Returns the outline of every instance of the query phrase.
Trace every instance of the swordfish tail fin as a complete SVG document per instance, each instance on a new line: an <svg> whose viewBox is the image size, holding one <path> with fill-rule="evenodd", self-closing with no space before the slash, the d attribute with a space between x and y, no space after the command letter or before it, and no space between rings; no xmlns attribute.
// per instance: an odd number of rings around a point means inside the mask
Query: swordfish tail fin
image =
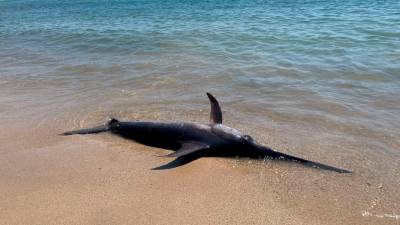
<svg viewBox="0 0 400 225"><path fill-rule="evenodd" d="M119 121L113 118L111 120L104 125L102 125L90 128L76 130L70 131L65 132L60 135L66 135L83 134L93 134L97 133L106 132L110 131L113 126L117 123L119 122Z"/></svg>
<svg viewBox="0 0 400 225"><path fill-rule="evenodd" d="M306 166L315 168L320 169L337 172L340 173L352 173L351 171L320 163L293 156L279 152L273 150L267 147L263 146L259 146L258 148L267 155L271 157L280 159L285 160L289 160L293 161L298 162Z"/></svg>

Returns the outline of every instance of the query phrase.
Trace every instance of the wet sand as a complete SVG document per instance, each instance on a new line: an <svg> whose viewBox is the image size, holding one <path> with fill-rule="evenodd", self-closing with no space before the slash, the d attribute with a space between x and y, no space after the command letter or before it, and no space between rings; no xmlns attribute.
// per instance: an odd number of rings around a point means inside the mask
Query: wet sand
<svg viewBox="0 0 400 225"><path fill-rule="evenodd" d="M153 156L164 152L164 150L143 146L108 134L64 137L56 134L66 130L94 125L106 119L107 108L89 114L90 107L84 107L41 120L39 112L19 111L2 117L3 128L0 132L1 151L0 164L0 224L284 224L399 224L399 176L387 177L392 174L398 174L399 163L396 159L382 163L388 156L384 154L374 154L366 148L364 152L350 150L367 146L359 140L340 139L340 147L329 143L339 143L333 136L324 137L324 133L283 127L262 128L250 123L238 122L228 109L225 118L226 123L255 136L261 142L282 151L317 161L353 170L353 174L340 174L309 168L293 163L274 161L259 161L244 159L202 158L176 169L158 171L150 170L171 160ZM201 110L186 111L171 114L160 109L147 114L113 111L122 119L142 119L206 121L208 117L206 99ZM312 137L320 140L312 143Z"/></svg>

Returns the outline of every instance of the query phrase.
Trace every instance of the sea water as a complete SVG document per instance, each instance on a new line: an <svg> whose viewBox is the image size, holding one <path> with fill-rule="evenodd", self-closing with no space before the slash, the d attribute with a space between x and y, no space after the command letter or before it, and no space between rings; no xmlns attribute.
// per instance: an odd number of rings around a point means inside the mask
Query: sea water
<svg viewBox="0 0 400 225"><path fill-rule="evenodd" d="M208 107L205 92L212 92L223 104L225 113L232 123L240 123L244 127L259 127L273 126L310 135L329 134L351 139L359 143L369 143L370 152L388 152L399 157L400 135L400 2L396 0L355 0L351 1L333 0L273 0L267 1L227 0L205 1L183 0L98 0L94 1L38 0L5 0L0 2L0 114L4 121L11 121L24 115L36 122L67 115L77 121L97 110L102 112L99 122L109 115L131 111L139 119L148 116L179 120L184 115L189 115L183 119L196 120L199 113L207 114ZM171 117L170 112L182 114Z"/></svg>

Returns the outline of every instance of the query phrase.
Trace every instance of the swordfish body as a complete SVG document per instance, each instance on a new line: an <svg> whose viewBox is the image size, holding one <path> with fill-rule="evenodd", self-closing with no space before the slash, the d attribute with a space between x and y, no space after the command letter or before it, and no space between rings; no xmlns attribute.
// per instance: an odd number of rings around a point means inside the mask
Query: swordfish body
<svg viewBox="0 0 400 225"><path fill-rule="evenodd" d="M200 157L207 156L233 157L238 156L252 158L278 158L284 160L296 161L305 165L322 169L329 170L341 173L349 173L350 171L311 161L276 151L268 147L260 145L250 135L244 135L236 129L226 126L222 124L222 113L218 102L211 94L207 93L211 105L210 124L188 123L172 123L150 122L142 122L138 121L132 122L123 122L113 119L104 125L87 129L64 132L63 135L84 134L90 134L104 132L109 132L145 145L176 151L162 157L169 157L182 158L196 155Z"/></svg>

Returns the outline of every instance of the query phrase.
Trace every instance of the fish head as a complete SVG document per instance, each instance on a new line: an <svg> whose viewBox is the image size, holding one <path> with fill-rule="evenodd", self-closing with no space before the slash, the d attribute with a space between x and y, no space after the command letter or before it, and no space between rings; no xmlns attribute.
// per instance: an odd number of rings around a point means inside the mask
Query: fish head
<svg viewBox="0 0 400 225"><path fill-rule="evenodd" d="M221 124L217 124L213 126L212 126L211 130L214 134L223 139L232 143L234 143L244 145L253 145L257 143L255 141L251 136L242 134L241 132L233 128Z"/></svg>
<svg viewBox="0 0 400 225"><path fill-rule="evenodd" d="M254 139L254 138L249 135L243 135L242 137L242 141L244 144L248 144L252 145L253 144L257 144L257 143Z"/></svg>

